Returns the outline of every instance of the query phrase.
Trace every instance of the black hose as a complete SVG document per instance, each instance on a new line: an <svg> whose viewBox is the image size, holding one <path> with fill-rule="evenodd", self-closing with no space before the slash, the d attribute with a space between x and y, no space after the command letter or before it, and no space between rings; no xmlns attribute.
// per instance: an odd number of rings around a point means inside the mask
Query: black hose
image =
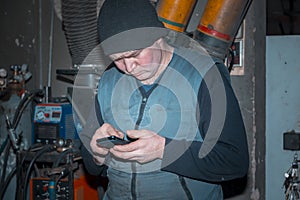
<svg viewBox="0 0 300 200"><path fill-rule="evenodd" d="M24 103L25 105L27 100L28 102L28 98L33 94L29 93L26 92L24 96L20 101L18 104L18 105L15 112L12 124L14 126L16 124L17 120L22 113L20 112L22 108L23 106L24 108Z"/></svg>
<svg viewBox="0 0 300 200"><path fill-rule="evenodd" d="M44 94L42 90L33 90L35 91L28 93L30 94L26 94L24 98L22 99L18 105L17 110L16 108L16 113L15 113L12 125L12 128L15 129L17 128L18 124L23 113L27 106L36 96Z"/></svg>
<svg viewBox="0 0 300 200"><path fill-rule="evenodd" d="M0 157L3 152L6 146L8 141L9 141L9 139L8 134L5 140L1 145L0 152Z"/></svg>
<svg viewBox="0 0 300 200"><path fill-rule="evenodd" d="M3 184L2 186L1 184L0 193L0 199L3 199L3 197L8 186L11 180L16 173L17 169L16 171L16 167L14 167L7 177L4 183Z"/></svg>
<svg viewBox="0 0 300 200"><path fill-rule="evenodd" d="M229 49L229 52L230 56L228 56L227 61L228 63L229 59L230 58L231 58L228 68L229 73L232 71L234 63L235 56L233 50L231 49Z"/></svg>
<svg viewBox="0 0 300 200"><path fill-rule="evenodd" d="M69 153L74 152L73 148L69 148L71 149L68 149L59 154L59 155L55 162L53 163L52 168L55 168L59 166L59 164L65 156L67 156Z"/></svg>
<svg viewBox="0 0 300 200"><path fill-rule="evenodd" d="M30 174L32 166L41 155L54 149L53 145L48 145L44 147L40 151L36 152L35 156L34 156L29 165L27 169L24 181L23 193L22 191L23 198L21 199L26 200L26 196L29 179Z"/></svg>
<svg viewBox="0 0 300 200"><path fill-rule="evenodd" d="M4 161L3 165L2 170L0 185L2 189L5 180L6 172L7 165L8 161L9 154L10 152L11 144L12 143L8 142L5 149L4 160Z"/></svg>
<svg viewBox="0 0 300 200"><path fill-rule="evenodd" d="M30 147L27 151L25 155L22 158L21 162L18 162L18 160L17 161L17 172L16 177L17 175L16 191L15 197L17 197L14 199L18 200L22 198L20 196L22 192L20 189L20 188L22 184L21 180L22 180L21 174L22 170L22 167L25 161L27 154L28 153L33 149L37 147L39 146L37 145L42 145L38 143L36 144L35 144L31 146ZM18 159L20 158L17 154L17 159ZM18 153L20 153L19 151Z"/></svg>
<svg viewBox="0 0 300 200"><path fill-rule="evenodd" d="M5 140L1 145L0 150L0 157L3 152L6 146L9 139L8 134ZM0 111L1 109L2 113L5 113L5 111L3 107L3 106L0 105Z"/></svg>

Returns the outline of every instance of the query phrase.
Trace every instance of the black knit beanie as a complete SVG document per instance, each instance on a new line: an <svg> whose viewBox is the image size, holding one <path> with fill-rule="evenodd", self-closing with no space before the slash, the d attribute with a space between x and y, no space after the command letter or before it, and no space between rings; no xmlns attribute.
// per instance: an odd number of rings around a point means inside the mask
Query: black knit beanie
<svg viewBox="0 0 300 200"><path fill-rule="evenodd" d="M155 9L152 5L149 0L106 0L103 4L100 11L98 19L98 32L101 45L106 55L133 50L145 48L152 45L156 40L166 35L167 35L168 31L159 20Z"/></svg>

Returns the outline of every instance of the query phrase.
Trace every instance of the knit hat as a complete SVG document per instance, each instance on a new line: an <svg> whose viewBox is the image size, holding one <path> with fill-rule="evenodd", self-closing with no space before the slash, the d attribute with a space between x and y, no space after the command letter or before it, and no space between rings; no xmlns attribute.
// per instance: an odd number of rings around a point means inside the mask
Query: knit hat
<svg viewBox="0 0 300 200"><path fill-rule="evenodd" d="M164 28L163 24L158 19L156 11L154 7L149 0L106 0L103 4L99 13L98 22L98 32L101 45L106 55L145 48L150 46L158 39L168 34L168 30Z"/></svg>

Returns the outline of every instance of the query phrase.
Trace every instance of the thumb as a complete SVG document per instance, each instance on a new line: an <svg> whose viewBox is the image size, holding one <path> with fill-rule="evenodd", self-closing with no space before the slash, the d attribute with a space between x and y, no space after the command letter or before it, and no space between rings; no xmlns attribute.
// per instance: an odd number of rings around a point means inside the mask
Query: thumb
<svg viewBox="0 0 300 200"><path fill-rule="evenodd" d="M138 134L141 132L138 130L127 130L126 133L129 140L132 139L137 139L141 137L141 134Z"/></svg>

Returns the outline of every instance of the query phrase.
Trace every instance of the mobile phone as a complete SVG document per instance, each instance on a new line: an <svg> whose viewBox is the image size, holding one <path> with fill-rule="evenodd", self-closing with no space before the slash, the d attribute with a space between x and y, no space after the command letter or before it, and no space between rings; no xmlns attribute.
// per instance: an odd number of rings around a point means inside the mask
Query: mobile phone
<svg viewBox="0 0 300 200"><path fill-rule="evenodd" d="M97 140L97 145L101 147L108 148L108 149L113 147L115 145L120 145L129 144L130 142L130 141L119 138L115 136L109 136L109 137L97 139L96 142Z"/></svg>

